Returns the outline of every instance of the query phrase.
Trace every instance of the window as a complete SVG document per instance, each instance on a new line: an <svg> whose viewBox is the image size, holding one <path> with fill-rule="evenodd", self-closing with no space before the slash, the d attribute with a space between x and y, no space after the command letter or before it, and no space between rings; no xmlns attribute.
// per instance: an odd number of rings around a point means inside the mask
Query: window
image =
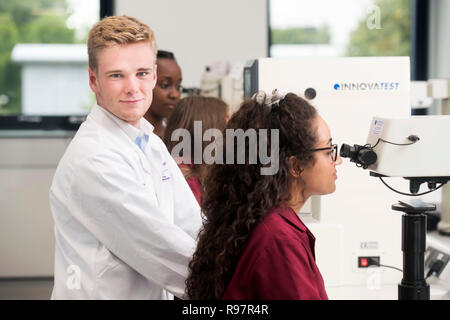
<svg viewBox="0 0 450 320"><path fill-rule="evenodd" d="M343 0L339 1L329 0L306 1L290 0L270 0L270 29L271 33L270 56L274 57L329 56L410 56L410 31L411 17L410 0Z"/></svg>
<svg viewBox="0 0 450 320"><path fill-rule="evenodd" d="M54 116L83 115L87 113L95 100L88 86L86 38L90 27L100 19L100 2L91 0L0 0L0 37L3 41L0 45L0 118L27 117Z"/></svg>

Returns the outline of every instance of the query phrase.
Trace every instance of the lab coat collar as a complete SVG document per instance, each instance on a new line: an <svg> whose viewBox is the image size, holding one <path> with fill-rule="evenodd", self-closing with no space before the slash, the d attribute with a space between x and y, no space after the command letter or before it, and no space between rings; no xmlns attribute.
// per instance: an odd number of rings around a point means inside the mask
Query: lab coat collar
<svg viewBox="0 0 450 320"><path fill-rule="evenodd" d="M133 149L139 157L141 164L143 168L147 173L151 174L151 170L149 162L143 151L136 143L136 138L145 134L149 135L149 138L153 133L153 127L147 120L143 119L140 120L140 130L133 126L120 119L111 113L107 110L97 104L95 104L92 109L90 116L101 123L105 120L109 123L114 125L120 128L122 130L113 130L113 135L121 138L115 142L120 143L124 143L127 139L130 143L125 143L125 146ZM151 144L147 143L147 147ZM123 140L124 137L126 140Z"/></svg>
<svg viewBox="0 0 450 320"><path fill-rule="evenodd" d="M104 126L108 123L109 125L113 124L115 127L113 131L110 131L113 135L119 139L114 142L123 144L123 147L131 148L138 156L144 170L151 175L151 170L149 162L145 154L135 142L137 137L144 134L153 135L153 126L146 120L141 118L140 122L142 131L118 118L107 110L97 104L96 103L93 107L89 116ZM118 126L122 130L116 130ZM148 142L146 146L150 146Z"/></svg>
<svg viewBox="0 0 450 320"><path fill-rule="evenodd" d="M141 118L139 124L141 129L139 129L124 121L120 119L116 116L104 108L95 103L93 111L99 110L102 112L110 119L119 126L132 141L136 141L136 138L145 134L149 136L153 133L154 128L145 118Z"/></svg>

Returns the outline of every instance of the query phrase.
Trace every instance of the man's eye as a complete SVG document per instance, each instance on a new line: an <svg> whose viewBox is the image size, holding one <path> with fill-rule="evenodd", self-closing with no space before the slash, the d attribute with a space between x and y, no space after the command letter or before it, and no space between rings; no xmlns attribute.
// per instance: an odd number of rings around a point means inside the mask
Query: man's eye
<svg viewBox="0 0 450 320"><path fill-rule="evenodd" d="M169 88L170 84L166 83L160 83L159 86L161 89L165 89Z"/></svg>
<svg viewBox="0 0 450 320"><path fill-rule="evenodd" d="M137 76L142 77L146 77L144 76L148 75L148 72L141 72L137 73Z"/></svg>
<svg viewBox="0 0 450 320"><path fill-rule="evenodd" d="M110 77L113 78L120 78L123 76L120 74L111 74Z"/></svg>

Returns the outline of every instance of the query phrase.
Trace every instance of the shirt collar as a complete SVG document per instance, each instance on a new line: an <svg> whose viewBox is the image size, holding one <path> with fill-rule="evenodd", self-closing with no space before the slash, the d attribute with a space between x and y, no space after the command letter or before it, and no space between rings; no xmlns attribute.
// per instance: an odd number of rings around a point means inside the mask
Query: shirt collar
<svg viewBox="0 0 450 320"><path fill-rule="evenodd" d="M275 208L275 212L276 212L288 222L293 225L299 229L303 232L306 232L307 228L292 208L285 203L282 203Z"/></svg>
<svg viewBox="0 0 450 320"><path fill-rule="evenodd" d="M153 133L154 128L145 118L141 118L139 124L140 128L139 129L128 123L119 118L104 108L97 104L93 107L99 109L109 118L118 125L133 142L136 141L136 138L144 135L145 134L149 136Z"/></svg>

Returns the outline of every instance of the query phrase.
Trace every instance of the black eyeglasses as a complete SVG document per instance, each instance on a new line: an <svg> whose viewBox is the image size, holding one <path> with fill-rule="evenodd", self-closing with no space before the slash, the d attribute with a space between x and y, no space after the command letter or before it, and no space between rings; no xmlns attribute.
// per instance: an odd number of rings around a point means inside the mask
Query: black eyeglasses
<svg viewBox="0 0 450 320"><path fill-rule="evenodd" d="M336 144L334 144L329 147L319 148L310 150L313 152L327 150L331 150L330 155L333 162L334 160L334 163L337 159L338 149L338 145Z"/></svg>

